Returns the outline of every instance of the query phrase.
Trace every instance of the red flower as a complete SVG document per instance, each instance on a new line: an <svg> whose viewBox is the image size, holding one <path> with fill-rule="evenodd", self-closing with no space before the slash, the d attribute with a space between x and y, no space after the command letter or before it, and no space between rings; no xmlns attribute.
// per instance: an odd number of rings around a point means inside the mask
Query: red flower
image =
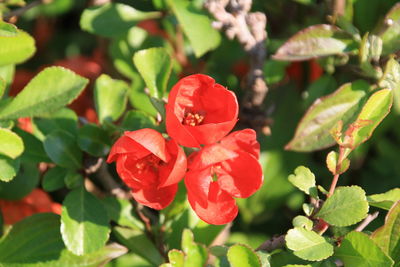
<svg viewBox="0 0 400 267"><path fill-rule="evenodd" d="M119 138L112 148L107 161L108 163L116 161L117 172L122 179L132 190L133 197L140 203L154 209L163 209L171 203L176 193L178 187L178 183L184 176L186 169L186 157L183 151L174 140L165 140L160 133L152 129L142 129L137 131L125 132L123 136Z"/></svg>
<svg viewBox="0 0 400 267"><path fill-rule="evenodd" d="M231 222L236 216L238 212L238 208L233 197L238 198L247 198L260 188L263 178L262 169L258 161L259 153L259 144L256 140L256 135L254 131L250 129L235 132L222 139L219 143L207 146L194 154L189 159L188 171L185 180L188 193L188 199L192 207L198 216L207 223L214 224L225 224Z"/></svg>
<svg viewBox="0 0 400 267"><path fill-rule="evenodd" d="M236 97L233 93L222 86L215 83L214 79L206 75L196 74L181 79L171 90L166 107L166 126L168 134L180 144L189 147L200 147L200 144L211 144L217 142L231 131L237 121L238 111L238 105Z"/></svg>

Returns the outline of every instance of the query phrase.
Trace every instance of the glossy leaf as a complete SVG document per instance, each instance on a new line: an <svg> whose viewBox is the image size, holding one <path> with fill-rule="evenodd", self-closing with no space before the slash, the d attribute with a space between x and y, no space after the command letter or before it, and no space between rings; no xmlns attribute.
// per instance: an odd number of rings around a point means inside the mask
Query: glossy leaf
<svg viewBox="0 0 400 267"><path fill-rule="evenodd" d="M133 26L138 22L142 20L156 18L160 16L160 12L146 12L140 11L128 5L117 3L110 3L99 6L94 6L84 10L80 20L80 25L82 29L91 33L105 37L117 37L124 34Z"/></svg>
<svg viewBox="0 0 400 267"><path fill-rule="evenodd" d="M261 267L261 263L260 260L255 252L250 248L244 245L238 244L237 244L230 247L227 252L227 256L228 260L232 267Z"/></svg>
<svg viewBox="0 0 400 267"><path fill-rule="evenodd" d="M296 216L292 221L293 226L296 227L302 227L308 230L312 230L313 225L313 221L308 218L304 216L298 215L300 216Z"/></svg>
<svg viewBox="0 0 400 267"><path fill-rule="evenodd" d="M338 174L342 174L342 173L346 172L350 165L350 160L346 158L343 160L342 160L340 168L337 174L336 169L338 164L339 155L337 152L333 151L332 151L327 155L326 162L327 166L329 170L333 175Z"/></svg>
<svg viewBox="0 0 400 267"><path fill-rule="evenodd" d="M346 235L342 241L340 246L335 250L335 254L334 256L339 258L343 262L345 266L354 266L377 267L388 267L393 266L393 260L384 253L366 234L359 232L351 232Z"/></svg>
<svg viewBox="0 0 400 267"><path fill-rule="evenodd" d="M181 245L182 249L186 256L185 261L185 267L188 266L203 266L206 264L208 256L207 250L205 246L201 244L197 244L194 240L194 238L193 234L189 229L185 229L182 234L182 243Z"/></svg>
<svg viewBox="0 0 400 267"><path fill-rule="evenodd" d="M357 44L352 38L352 36L345 32L334 26L322 24L324 25L317 25L311 26L297 33L293 36L280 47L273 57L274 59L281 60L295 61L296 60L304 60L319 57L346 53L351 52L357 49Z"/></svg>
<svg viewBox="0 0 400 267"><path fill-rule="evenodd" d="M140 256L144 258L153 265L157 266L164 262L162 257L152 241L149 240L147 236L143 231L120 227L113 227L113 232L119 241L119 242L128 247L131 251Z"/></svg>
<svg viewBox="0 0 400 267"><path fill-rule="evenodd" d="M384 25L385 29L380 33L380 37L382 38L383 42L383 54L386 55L393 53L399 50L400 40L400 3L399 3L395 5L394 5L392 9L387 13L384 19Z"/></svg>
<svg viewBox="0 0 400 267"><path fill-rule="evenodd" d="M35 44L35 40L27 33L21 30L13 29L15 30L10 31L12 25L1 21L3 26L0 35L0 44L1 42L0 51L0 66L3 66L13 64L18 64L23 62L30 58L35 53L36 49ZM5 31L3 27L8 27L10 30Z"/></svg>
<svg viewBox="0 0 400 267"><path fill-rule="evenodd" d="M164 48L151 48L136 52L133 58L136 67L143 78L149 91L149 95L156 98L162 98L166 92L166 88L169 77L171 73L172 63L170 56Z"/></svg>
<svg viewBox="0 0 400 267"><path fill-rule="evenodd" d="M119 225L129 227L134 229L143 230L144 226L141 220L140 220L134 215L135 211L130 201L126 199L120 199L113 197L107 197L103 199L102 198L102 202L107 211L109 218L113 221L119 224Z"/></svg>
<svg viewBox="0 0 400 267"><path fill-rule="evenodd" d="M51 162L51 161L48 157L44 149L43 144L38 138L31 134L25 131L18 128L13 129L22 139L24 143L25 148L23 153L20 158L24 161L32 162L36 163L45 162Z"/></svg>
<svg viewBox="0 0 400 267"><path fill-rule="evenodd" d="M298 125L296 131L295 135L291 141L287 144L285 148L290 150L307 152L328 147L336 143L330 133L330 131L340 119L346 125L351 122L366 99L367 94L370 89L369 85L364 81L359 80L355 82L345 84L333 93L327 96L317 99L307 111Z"/></svg>
<svg viewBox="0 0 400 267"><path fill-rule="evenodd" d="M64 200L61 215L61 230L62 238L67 248L76 255L82 255L97 251L104 246L109 237L110 229L109 229L107 213L101 202L91 194L85 191L83 186L69 193Z"/></svg>
<svg viewBox="0 0 400 267"><path fill-rule="evenodd" d="M307 168L303 166L300 166L295 169L294 174L289 175L288 180L295 186L308 195L310 195L315 198L318 198L318 194L316 186L315 176L314 175L309 168Z"/></svg>
<svg viewBox="0 0 400 267"><path fill-rule="evenodd" d="M393 99L393 94L391 89L384 89L374 93L372 96L371 96L363 107L354 124L355 125L359 124L359 127L355 126L355 130L351 132L352 143L352 147L354 148L369 139L375 129L386 116L389 112L392 105Z"/></svg>
<svg viewBox="0 0 400 267"><path fill-rule="evenodd" d="M39 138L42 133L43 138L54 131L58 130L62 130L76 136L78 129L78 117L76 113L72 110L68 108L63 108L55 112L43 114L39 117L34 119L33 121L35 125L40 132L39 135L36 131L35 133Z"/></svg>
<svg viewBox="0 0 400 267"><path fill-rule="evenodd" d="M20 160L19 159L13 160L13 159L6 156L0 155L0 181L7 182L8 182L14 178L17 173L19 169L20 164Z"/></svg>
<svg viewBox="0 0 400 267"><path fill-rule="evenodd" d="M183 252L179 250L173 249L168 252L168 257L170 266L175 267L184 267L185 256Z"/></svg>
<svg viewBox="0 0 400 267"><path fill-rule="evenodd" d="M347 226L352 225L360 221L366 217L369 209L368 203L366 199L365 192L363 189L357 186L351 186L347 187L337 187L332 196L327 199L320 210L315 216L324 220L328 223L335 226Z"/></svg>
<svg viewBox="0 0 400 267"><path fill-rule="evenodd" d="M124 111L126 107L127 97L127 93L129 89L128 85L124 81L112 79L112 78L105 74L102 74L96 81L95 85L94 96L96 109L100 122L103 123L107 120L108 121L115 121L121 116Z"/></svg>
<svg viewBox="0 0 400 267"><path fill-rule="evenodd" d="M387 215L385 220L385 224L373 232L371 236L372 240L389 256L396 262L400 262L400 230L399 232L400 226L400 201L397 201L395 205L390 209Z"/></svg>
<svg viewBox="0 0 400 267"><path fill-rule="evenodd" d="M13 159L14 159L20 155L21 155L24 150L24 144L21 138L15 133L7 129L0 128L0 154L7 156Z"/></svg>
<svg viewBox="0 0 400 267"><path fill-rule="evenodd" d="M61 238L60 229L60 216L50 213L40 213L27 218L14 225L6 237L0 241L0 264L4 266L41 266L45 267L60 266L74 266L78 267L82 266L100 266L105 264L112 259L120 256L126 253L127 249L117 244L111 244L93 253L82 256L76 256L67 250Z"/></svg>
<svg viewBox="0 0 400 267"><path fill-rule="evenodd" d="M19 170L16 176L12 181L6 182L0 182L0 199L15 200L21 199L27 195L38 185L39 179L39 171L36 164L30 163L22 163L20 167L19 166L19 160L14 160L15 164L19 167Z"/></svg>
<svg viewBox="0 0 400 267"><path fill-rule="evenodd" d="M186 0L168 0L167 2L176 16L185 34L188 38L195 53L196 57L200 57L209 51L214 49L219 46L221 38L217 30L212 27L212 22L205 11L197 9L190 1Z"/></svg>
<svg viewBox="0 0 400 267"><path fill-rule="evenodd" d="M376 194L368 196L367 195L367 199L369 203L369 205L387 210L388 210L392 207L394 203L400 200L400 188L396 188L381 194Z"/></svg>
<svg viewBox="0 0 400 267"><path fill-rule="evenodd" d="M0 110L0 119L15 119L21 117L29 117L51 112L55 111L68 104L74 100L79 95L86 85L88 81L87 79L77 75L71 71L61 67L48 67L35 76L21 92L7 105Z"/></svg>
<svg viewBox="0 0 400 267"><path fill-rule="evenodd" d="M333 246L323 237L313 231L298 227L294 227L296 228L289 230L285 238L286 245L289 249L293 250L295 255L303 259L313 261L319 261L325 259L329 257L333 254Z"/></svg>
<svg viewBox="0 0 400 267"><path fill-rule="evenodd" d="M82 159L82 153L75 141L75 138L67 132L59 130L56 130L47 136L44 142L44 147L46 152L52 161L61 166L67 168L74 169L78 169L81 167Z"/></svg>
<svg viewBox="0 0 400 267"><path fill-rule="evenodd" d="M68 170L57 166L47 171L43 177L42 184L43 189L48 192L51 192L59 189L63 187L64 187L65 183L64 184L64 179L67 174Z"/></svg>
<svg viewBox="0 0 400 267"><path fill-rule="evenodd" d="M132 106L136 109L144 112L154 117L156 117L158 113L158 112L151 102L149 97L144 91L145 86L144 82L141 77L138 73L135 73L131 87L131 89L129 95L129 101Z"/></svg>
<svg viewBox="0 0 400 267"><path fill-rule="evenodd" d="M131 131L137 130L145 128L153 128L153 129L157 127L155 123L155 119L152 117L143 112L135 110L132 110L127 112L121 124L121 126L124 130Z"/></svg>
<svg viewBox="0 0 400 267"><path fill-rule="evenodd" d="M383 88L385 88L392 89L393 93L393 106L397 113L400 113L400 65L392 56L387 62L385 68L385 70L382 77L379 82L379 86Z"/></svg>
<svg viewBox="0 0 400 267"><path fill-rule="evenodd" d="M99 127L94 124L86 124L80 128L78 132L78 137L77 141L79 148L91 155L99 157L104 156L109 152L110 145L110 139L106 131Z"/></svg>

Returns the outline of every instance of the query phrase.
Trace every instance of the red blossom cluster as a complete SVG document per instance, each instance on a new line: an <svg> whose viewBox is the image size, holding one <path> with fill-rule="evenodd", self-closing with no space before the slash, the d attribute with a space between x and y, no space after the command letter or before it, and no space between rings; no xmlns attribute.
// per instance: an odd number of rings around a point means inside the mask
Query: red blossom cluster
<svg viewBox="0 0 400 267"><path fill-rule="evenodd" d="M262 184L263 178L262 169L258 161L260 150L260 146L256 139L256 134L251 128L230 133L238 119L238 104L235 94L217 83L209 76L198 74L186 77L180 80L171 90L166 108L166 127L169 138L164 138L162 134L152 129L144 129L128 132L118 139L112 148L108 158L108 163L116 161L117 172L124 182L132 189L132 193L135 200L142 204L155 209L163 209L173 201L178 188L178 183L184 178L190 205L199 217L206 222L212 224L225 224L230 222L237 216L238 208L234 198L247 198L259 189ZM187 159L183 150L179 145L195 148Z"/></svg>

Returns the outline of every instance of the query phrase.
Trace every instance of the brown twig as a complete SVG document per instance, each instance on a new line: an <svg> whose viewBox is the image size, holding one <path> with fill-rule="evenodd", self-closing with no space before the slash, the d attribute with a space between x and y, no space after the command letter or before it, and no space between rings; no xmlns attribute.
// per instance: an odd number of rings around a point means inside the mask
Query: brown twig
<svg viewBox="0 0 400 267"><path fill-rule="evenodd" d="M257 113L260 113L262 104L268 92L268 88L263 75L263 68L266 55L266 49L265 44L267 37L266 27L267 19L264 13L258 12L250 12L252 4L252 0L207 0L205 5L209 12L214 16L216 20L212 25L217 29L224 31L229 39L237 39L249 56L250 60L250 68L247 74L246 81L246 86L247 92L242 104L244 109L253 114L241 114L242 119L258 124L266 124L266 119L260 119Z"/></svg>
<svg viewBox="0 0 400 267"><path fill-rule="evenodd" d="M113 195L119 198L127 199L131 199L131 194L123 189L121 185L116 182L108 171L107 166L103 159L97 171L97 176L96 176L101 183L106 189L109 192Z"/></svg>
<svg viewBox="0 0 400 267"><path fill-rule="evenodd" d="M32 2L20 8L13 10L10 12L4 15L4 20L7 21L12 20L10 19L18 17L20 16L30 9L41 4L46 4L51 2L51 0L37 0Z"/></svg>
<svg viewBox="0 0 400 267"><path fill-rule="evenodd" d="M378 211L377 211L373 213L368 215L355 229L355 231L360 232L364 230L370 223L378 217L379 213Z"/></svg>
<svg viewBox="0 0 400 267"><path fill-rule="evenodd" d="M285 243L285 235L279 235L281 236L277 236L270 238L272 239L267 240L260 245L256 250L256 251L261 250L265 251L270 252L276 249L278 249L284 247Z"/></svg>

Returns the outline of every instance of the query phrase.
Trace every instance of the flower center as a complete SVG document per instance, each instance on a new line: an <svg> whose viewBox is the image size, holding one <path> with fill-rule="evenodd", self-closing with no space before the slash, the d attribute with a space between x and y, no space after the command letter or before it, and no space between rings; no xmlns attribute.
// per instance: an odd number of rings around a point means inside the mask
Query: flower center
<svg viewBox="0 0 400 267"><path fill-rule="evenodd" d="M218 181L218 177L220 172L221 172L221 166L219 165L215 165L211 167L211 180L214 182Z"/></svg>
<svg viewBox="0 0 400 267"><path fill-rule="evenodd" d="M187 112L183 120L183 124L186 125L191 126L195 126L200 125L203 121L205 117L203 114L196 112Z"/></svg>
<svg viewBox="0 0 400 267"><path fill-rule="evenodd" d="M161 161L158 157L153 154L151 154L147 156L136 161L135 167L136 167L139 173L144 172L142 171L147 171L150 169L154 171L156 171L158 170L159 162Z"/></svg>

